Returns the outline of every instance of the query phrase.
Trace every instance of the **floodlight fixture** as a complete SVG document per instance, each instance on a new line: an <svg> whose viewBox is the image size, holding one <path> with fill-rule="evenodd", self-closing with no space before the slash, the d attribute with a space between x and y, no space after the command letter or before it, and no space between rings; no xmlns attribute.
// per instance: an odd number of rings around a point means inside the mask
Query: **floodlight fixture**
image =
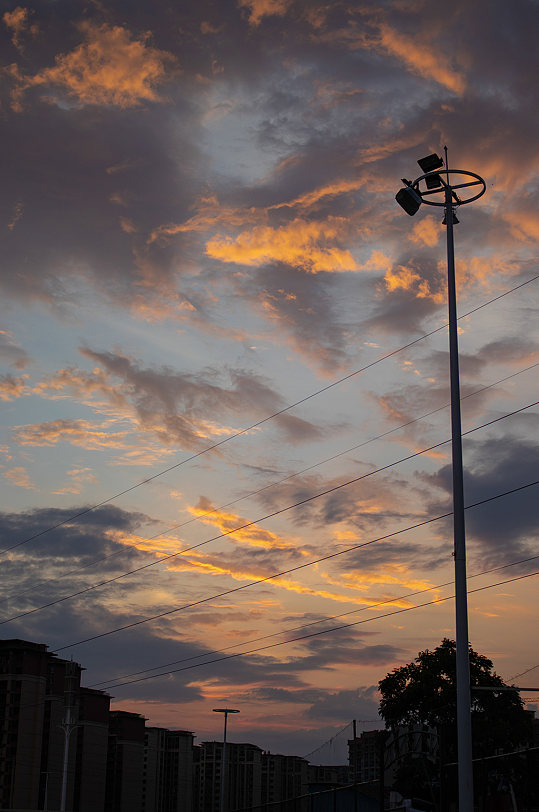
<svg viewBox="0 0 539 812"><path fill-rule="evenodd" d="M395 197L398 204L411 216L415 215L419 209L422 202L421 194L409 185L408 186L401 188Z"/></svg>
<svg viewBox="0 0 539 812"><path fill-rule="evenodd" d="M439 174L433 171L442 167L443 167L444 163L443 159L439 157L435 152L419 160L418 163L424 173L429 173L433 172L433 174L428 174L425 178L425 182L428 190L439 188L442 184L442 182Z"/></svg>
<svg viewBox="0 0 539 812"><path fill-rule="evenodd" d="M418 160L417 162L424 173L428 173L432 171L443 167L444 163L443 159L435 153L429 155L424 158Z"/></svg>

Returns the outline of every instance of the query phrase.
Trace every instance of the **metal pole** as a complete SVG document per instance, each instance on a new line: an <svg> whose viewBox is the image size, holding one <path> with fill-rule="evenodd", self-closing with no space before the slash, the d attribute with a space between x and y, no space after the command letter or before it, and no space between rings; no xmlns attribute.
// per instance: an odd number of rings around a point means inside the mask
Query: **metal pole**
<svg viewBox="0 0 539 812"><path fill-rule="evenodd" d="M227 731L227 724L228 710L224 710L224 723L223 746L222 756L221 773L220 800L220 812L225 812L226 808L225 801L225 785L226 757Z"/></svg>
<svg viewBox="0 0 539 812"><path fill-rule="evenodd" d="M213 712L224 713L224 723L223 746L221 764L220 796L219 808L220 812L226 812L227 806L225 799L225 795L227 787L226 780L226 756L227 734L227 718L229 713L239 713L239 710L230 708L214 708Z"/></svg>
<svg viewBox="0 0 539 812"><path fill-rule="evenodd" d="M448 292L450 360L453 495L455 580L456 641L457 732L458 758L459 812L473 812L473 784L470 683L465 540L461 422L456 297L452 193L448 184L445 189L445 210L447 238Z"/></svg>
<svg viewBox="0 0 539 812"><path fill-rule="evenodd" d="M66 719L64 725L63 724L65 738L64 741L64 748L63 769L62 778L61 801L60 808L61 812L65 812L66 808L67 792L68 765L69 761L69 747L71 734L73 727L71 720L71 709L69 706L66 710Z"/></svg>
<svg viewBox="0 0 539 812"><path fill-rule="evenodd" d="M78 726L75 720L75 684L78 688L78 679L77 664L72 661L66 663L64 696L65 708L64 722L61 726L65 733L63 768L62 778L61 801L60 808L61 812L65 812L67 805L67 793L70 739L73 731Z"/></svg>

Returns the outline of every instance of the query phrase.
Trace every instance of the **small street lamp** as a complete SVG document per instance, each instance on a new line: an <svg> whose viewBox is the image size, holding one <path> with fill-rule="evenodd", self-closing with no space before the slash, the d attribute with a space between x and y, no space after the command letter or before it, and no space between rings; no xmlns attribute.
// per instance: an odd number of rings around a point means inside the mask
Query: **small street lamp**
<svg viewBox="0 0 539 812"><path fill-rule="evenodd" d="M459 812L473 812L473 781L470 682L464 510L459 368L453 226L459 222L455 214L456 207L475 201L486 192L486 183L478 174L469 171L448 169L447 147L444 147L445 159L445 168L442 172L436 171L444 168L444 160L434 153L418 161L423 173L415 181L401 180L405 184L396 195L397 202L411 216L415 215L423 203L444 208L444 224L447 228L447 255L451 400L453 502L455 581L457 719ZM472 194L464 200L456 193L462 189L468 189ZM432 198L443 195L442 200Z"/></svg>
<svg viewBox="0 0 539 812"><path fill-rule="evenodd" d="M215 708L212 712L223 713L224 715L223 752L222 750L221 770L220 793L220 812L226 812L225 794L226 784L225 778L226 772L226 756L227 734L227 718L229 713L239 713L240 711L236 709L226 708Z"/></svg>

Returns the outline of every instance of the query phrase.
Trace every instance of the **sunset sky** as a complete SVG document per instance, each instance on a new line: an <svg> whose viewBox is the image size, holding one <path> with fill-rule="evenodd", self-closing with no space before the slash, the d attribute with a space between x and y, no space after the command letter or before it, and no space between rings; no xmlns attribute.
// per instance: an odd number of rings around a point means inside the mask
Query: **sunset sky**
<svg viewBox="0 0 539 812"><path fill-rule="evenodd" d="M420 176L417 159L448 146L450 167L480 173L488 185L484 197L458 210L456 241L469 587L470 634L472 647L492 658L502 678L530 687L539 683L537 635L539 362L538 295L539 181L536 0L321 2L314 0L200 0L111 3L46 1L6 6L1 18L2 44L1 464L1 637L37 641L85 666L84 684L109 689L116 707L141 713L153 724L193 730L201 740L221 737L223 720L211 709L226 704L242 711L230 721L230 738L284 753L308 754L355 718L361 729L377 727L377 683L387 672L454 634L445 235L441 210L425 206L411 219L394 201L402 179Z"/></svg>

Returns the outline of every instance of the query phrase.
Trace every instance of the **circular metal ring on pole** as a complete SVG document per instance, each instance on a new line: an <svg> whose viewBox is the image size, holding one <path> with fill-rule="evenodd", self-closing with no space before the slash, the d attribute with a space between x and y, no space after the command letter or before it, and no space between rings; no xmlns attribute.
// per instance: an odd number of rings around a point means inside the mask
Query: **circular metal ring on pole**
<svg viewBox="0 0 539 812"><path fill-rule="evenodd" d="M411 185L421 196L422 202L426 204L440 207L444 207L447 203L428 199L426 195L445 194L445 189L448 185L452 192L458 189L470 188L479 185L483 188L478 193L464 200L459 197L459 201L457 205L463 205L475 201L485 193L486 189L486 183L484 179L474 172L463 170L453 170L449 169L438 172L432 172L426 173L418 177ZM419 186L420 182L429 176L440 175L442 182L439 188L422 192L420 191ZM474 181L461 183L448 184L444 178L448 178L452 175L462 175L476 179Z"/></svg>

